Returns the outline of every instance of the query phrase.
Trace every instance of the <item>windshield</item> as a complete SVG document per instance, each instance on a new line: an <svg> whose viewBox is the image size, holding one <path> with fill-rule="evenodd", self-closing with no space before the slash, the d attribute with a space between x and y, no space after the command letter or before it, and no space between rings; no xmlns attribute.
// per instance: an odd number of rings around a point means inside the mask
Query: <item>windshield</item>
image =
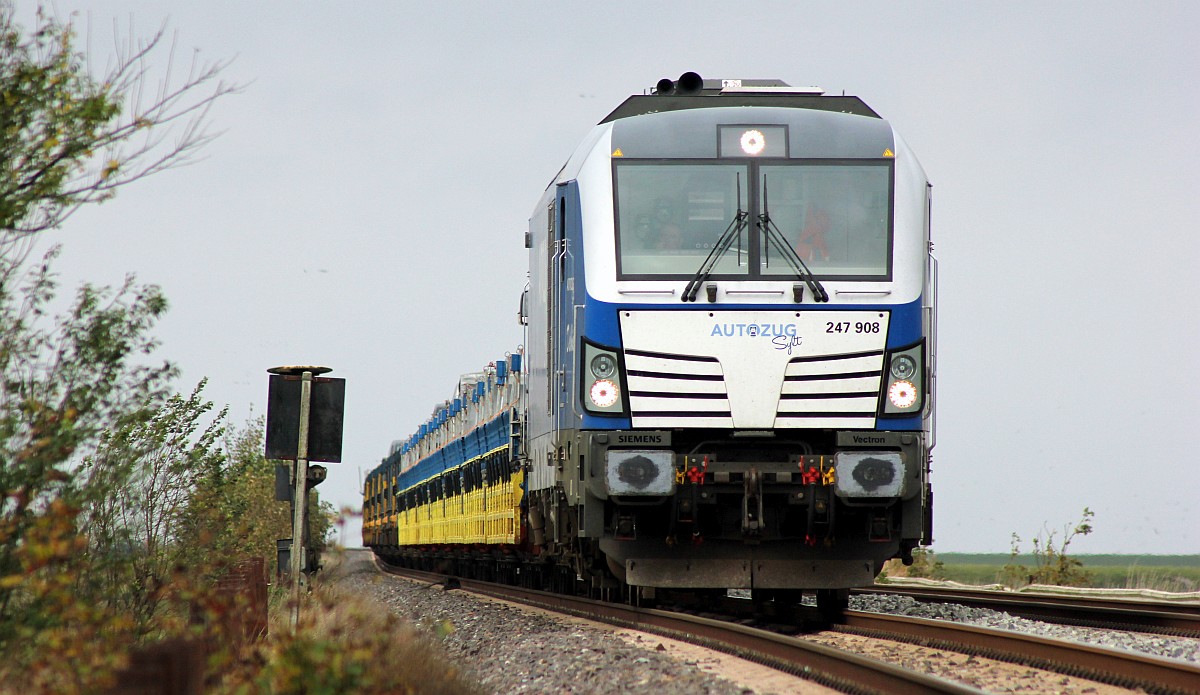
<svg viewBox="0 0 1200 695"><path fill-rule="evenodd" d="M738 179L742 182L742 210L746 210L749 196L747 166L721 164L623 162L615 168L618 271L621 276L692 276L734 218L739 208ZM745 257L748 240L744 231L712 269L714 275L746 274L750 269Z"/></svg>
<svg viewBox="0 0 1200 695"><path fill-rule="evenodd" d="M892 169L890 161L829 161L720 162L614 160L614 174L618 275L622 279L671 279L693 277L721 235L733 221L739 209L756 219L765 212L817 279L888 279L891 265L891 191ZM795 271L754 225L750 225L718 260L712 270L711 277L769 279L795 276ZM763 210L764 188L769 208ZM738 192L739 177L742 185L740 202Z"/></svg>
<svg viewBox="0 0 1200 695"><path fill-rule="evenodd" d="M819 277L845 277L874 278L888 275L889 270L890 171L888 164L871 162L862 164L812 164L764 165L759 168L760 191L766 188L769 217L800 258ZM793 270L778 253L764 253L761 272L765 275L791 275Z"/></svg>

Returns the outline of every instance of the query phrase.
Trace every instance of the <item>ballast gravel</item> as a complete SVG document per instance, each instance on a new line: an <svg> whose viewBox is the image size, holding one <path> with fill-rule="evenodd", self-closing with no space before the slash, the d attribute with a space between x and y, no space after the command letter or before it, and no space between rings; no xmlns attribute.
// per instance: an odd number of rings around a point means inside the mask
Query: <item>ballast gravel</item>
<svg viewBox="0 0 1200 695"><path fill-rule="evenodd" d="M907 596L893 595L864 595L851 597L850 608L855 610L950 621L959 623L1013 631L1055 639L1085 642L1089 644L1144 653L1153 656L1200 663L1200 640L1082 627L1066 626L1016 617L1004 612L953 604L924 603Z"/></svg>
<svg viewBox="0 0 1200 695"><path fill-rule="evenodd" d="M442 636L441 644L453 663L474 676L487 691L495 693L583 693L601 695L627 693L634 689L658 695L749 695L755 691L707 674L695 665L677 661L657 649L633 646L609 631L578 621L566 620L457 592L384 575L371 564L369 553L351 553L339 573L339 589L369 595L403 618L428 627L433 634Z"/></svg>
<svg viewBox="0 0 1200 695"><path fill-rule="evenodd" d="M492 693L582 693L605 695L635 691L666 695L798 693L832 692L816 684L785 676L781 682L741 675L756 667L737 660L647 635L633 635L590 623L531 610L386 575L376 570L370 552L350 551L333 574L341 589L370 597L410 622L427 627L451 660ZM889 595L852 596L851 609L938 619L1031 633L1057 639L1072 639L1169 658L1200 662L1200 640L1055 625L1017 618L1001 612L949 604L922 603L908 597ZM1051 684L1046 689L1027 681L1015 689L1024 692L1110 692L1107 686L1077 688ZM992 682L984 687L991 691L1015 691ZM914 646L890 643L885 649L922 649ZM817 641L840 639L825 631ZM864 648L864 653L890 661L886 653L871 653Z"/></svg>

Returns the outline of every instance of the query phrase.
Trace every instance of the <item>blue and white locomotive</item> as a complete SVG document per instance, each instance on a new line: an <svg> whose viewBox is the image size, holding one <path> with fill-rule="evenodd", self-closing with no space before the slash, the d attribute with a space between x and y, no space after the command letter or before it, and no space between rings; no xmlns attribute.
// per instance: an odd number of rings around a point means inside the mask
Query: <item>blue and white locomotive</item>
<svg viewBox="0 0 1200 695"><path fill-rule="evenodd" d="M891 126L859 99L790 87L778 81L704 80L689 72L676 81L662 80L653 94L631 97L600 123L579 146L539 202L529 228L530 282L527 297L526 498L535 522L543 520L546 548L579 561L581 571L607 570L629 586L837 590L871 583L884 562L931 540L930 460L935 366L935 263L930 254L930 184L912 153Z"/></svg>
<svg viewBox="0 0 1200 695"><path fill-rule="evenodd" d="M930 185L915 157L891 126L861 100L768 80L705 80L691 73L661 82L652 93L630 97L593 129L560 171L535 208L525 240L530 253L529 284L520 306L526 330L521 398L511 412L513 469L520 471L518 526L505 555L567 568L576 581L598 588L624 586L644 598L661 589L751 589L769 595L813 590L823 608L840 609L849 587L870 585L885 561L932 541L932 498L929 476L934 424L936 263L930 252Z"/></svg>

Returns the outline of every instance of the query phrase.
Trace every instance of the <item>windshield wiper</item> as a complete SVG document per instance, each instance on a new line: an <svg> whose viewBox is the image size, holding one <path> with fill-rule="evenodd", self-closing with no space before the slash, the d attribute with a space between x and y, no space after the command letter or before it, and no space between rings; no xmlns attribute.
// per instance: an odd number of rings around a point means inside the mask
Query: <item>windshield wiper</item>
<svg viewBox="0 0 1200 695"><path fill-rule="evenodd" d="M829 302L829 296L827 292L808 267L791 246L778 228L771 219L769 213L767 184L765 174L763 180L763 211L759 216L757 225L762 231L769 244L773 244L791 267L798 278L808 286L816 302ZM795 291L800 293L801 289L796 285Z"/></svg>
<svg viewBox="0 0 1200 695"><path fill-rule="evenodd" d="M698 292L711 273L717 262L729 248L735 239L739 241L739 255L741 233L746 227L748 213L742 210L741 203L740 172L737 176L737 210L733 219L719 237L700 267L685 287L680 300L684 302L694 301Z"/></svg>

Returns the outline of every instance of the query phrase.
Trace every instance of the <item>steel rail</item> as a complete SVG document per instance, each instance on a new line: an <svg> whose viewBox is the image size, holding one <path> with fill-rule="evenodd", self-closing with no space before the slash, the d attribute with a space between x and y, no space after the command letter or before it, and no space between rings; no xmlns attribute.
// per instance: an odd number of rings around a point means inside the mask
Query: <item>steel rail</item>
<svg viewBox="0 0 1200 695"><path fill-rule="evenodd" d="M877 638L887 638L1001 660L1129 688L1139 688L1151 693L1175 694L1200 693L1200 667L1190 663L1072 641L1060 640L1003 630L928 619L848 611L842 624L833 626L836 631Z"/></svg>
<svg viewBox="0 0 1200 695"><path fill-rule="evenodd" d="M731 654L847 693L913 694L943 693L957 695L979 695L985 691L939 677L911 670L892 664L776 633L723 621L665 611L581 598L524 588L445 576L426 572L395 568L379 563L382 571L435 584L457 586L469 592L675 639Z"/></svg>
<svg viewBox="0 0 1200 695"><path fill-rule="evenodd" d="M1071 625L1113 628L1200 639L1200 604L1189 604L1058 594L1032 594L1010 593L977 589L955 589L935 587L904 587L880 586L875 588L852 590L853 594L866 595L897 594L928 602L949 603L1001 611L1021 617Z"/></svg>

